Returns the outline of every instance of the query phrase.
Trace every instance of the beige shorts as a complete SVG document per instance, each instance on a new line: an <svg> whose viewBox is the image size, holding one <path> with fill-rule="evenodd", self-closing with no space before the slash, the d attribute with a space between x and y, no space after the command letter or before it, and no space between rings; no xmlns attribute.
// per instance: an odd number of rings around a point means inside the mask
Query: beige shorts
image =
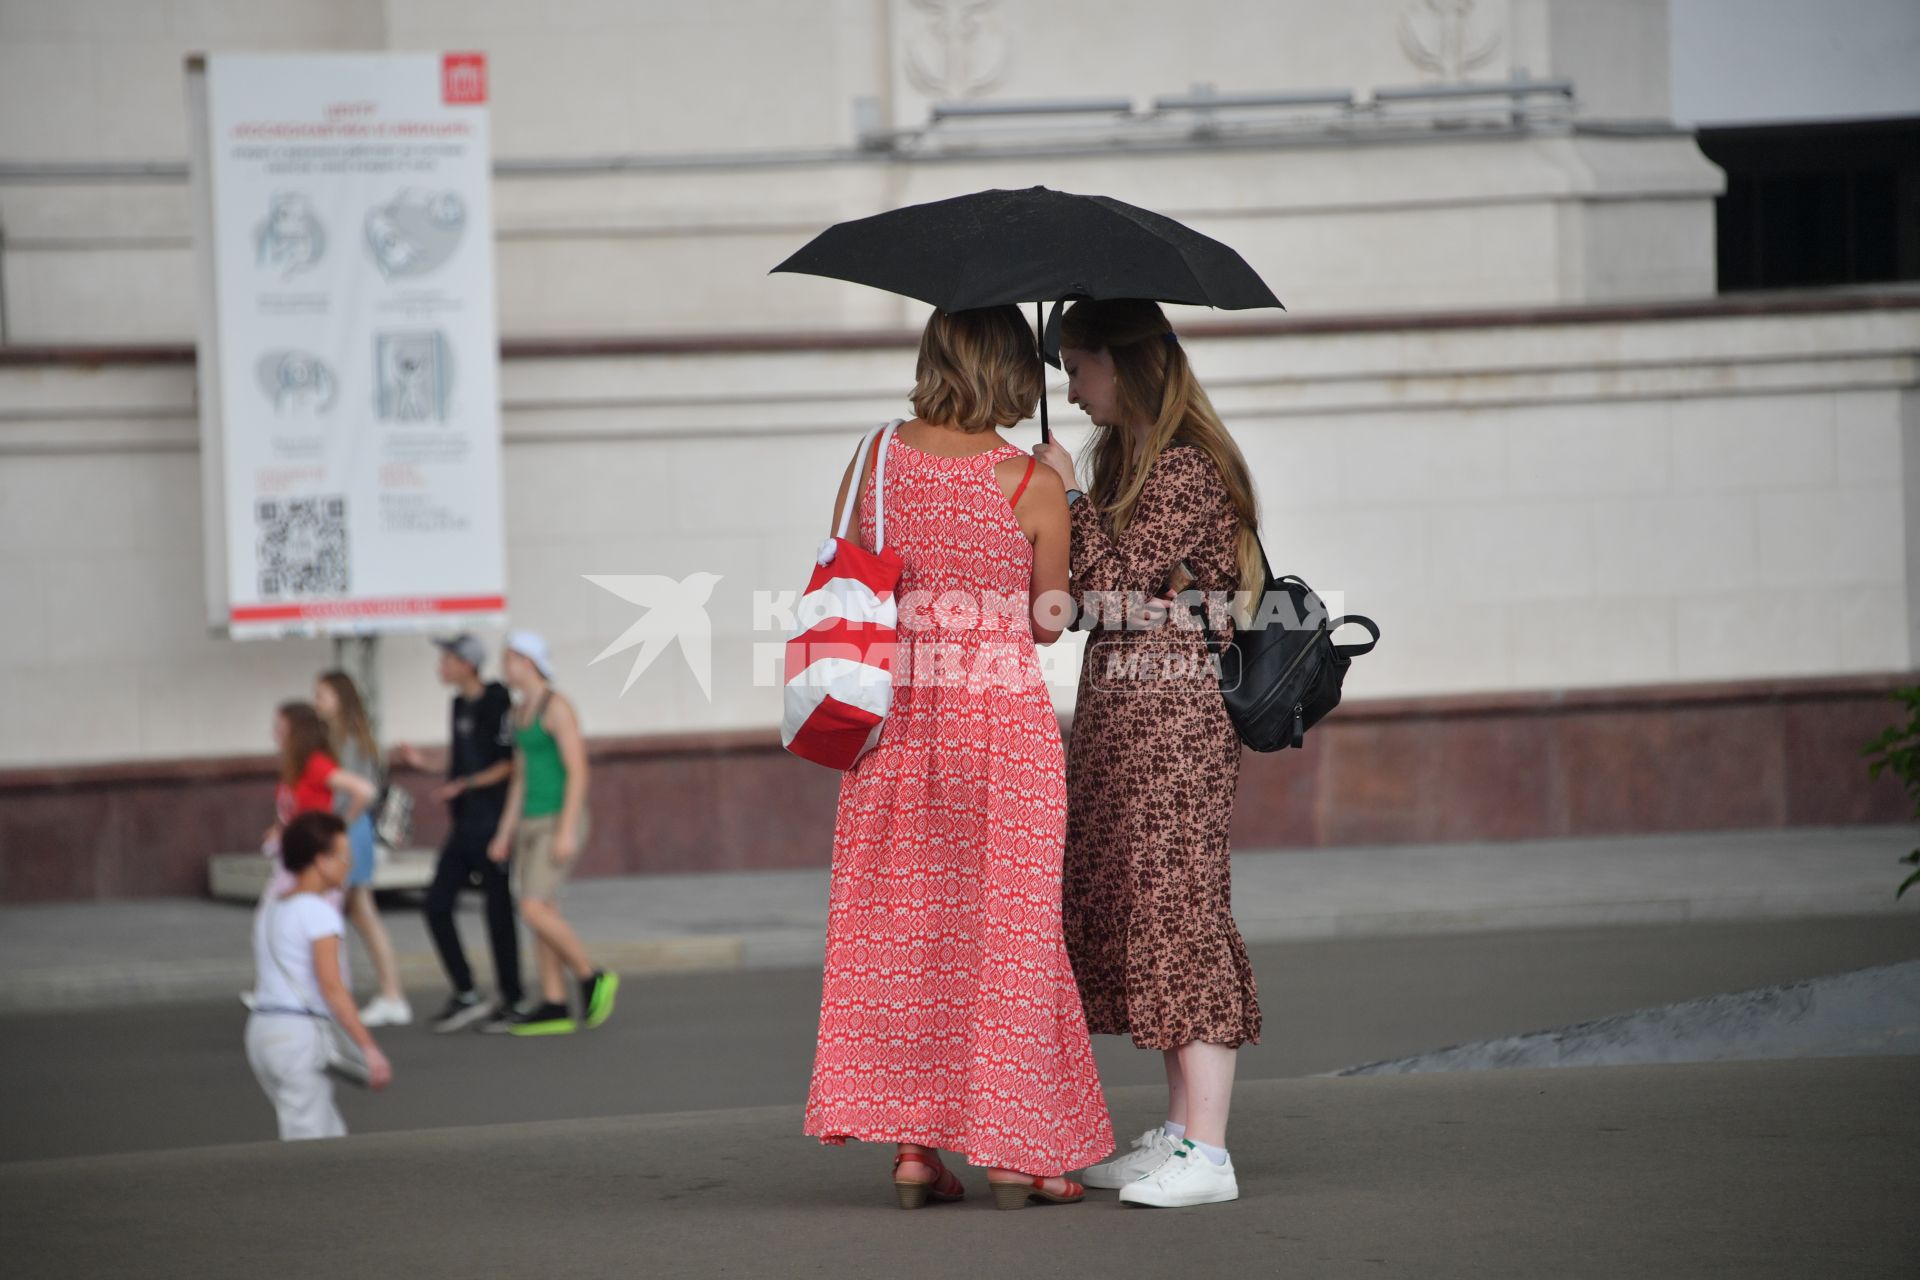
<svg viewBox="0 0 1920 1280"><path fill-rule="evenodd" d="M515 827L510 868L512 891L516 899L556 900L586 845L590 832L590 822L583 812L578 824L577 847L573 858L563 863L553 857L553 847L560 819L558 814L521 818Z"/></svg>

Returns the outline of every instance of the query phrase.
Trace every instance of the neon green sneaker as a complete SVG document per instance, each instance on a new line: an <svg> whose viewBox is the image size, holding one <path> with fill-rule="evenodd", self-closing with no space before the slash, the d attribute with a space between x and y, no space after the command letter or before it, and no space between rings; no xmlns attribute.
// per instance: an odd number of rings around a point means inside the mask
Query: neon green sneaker
<svg viewBox="0 0 1920 1280"><path fill-rule="evenodd" d="M542 1004L528 1013L523 1021L509 1028L509 1034L516 1036L545 1036L569 1034L577 1030L577 1025L566 1005L548 1002Z"/></svg>
<svg viewBox="0 0 1920 1280"><path fill-rule="evenodd" d="M588 1028L597 1028L605 1022L612 1012L620 981L618 974L599 970L583 986L583 1007Z"/></svg>

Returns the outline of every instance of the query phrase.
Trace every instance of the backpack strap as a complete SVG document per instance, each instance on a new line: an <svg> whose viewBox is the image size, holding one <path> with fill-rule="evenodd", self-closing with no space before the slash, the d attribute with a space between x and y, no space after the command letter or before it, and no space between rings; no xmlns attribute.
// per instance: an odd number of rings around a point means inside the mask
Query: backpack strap
<svg viewBox="0 0 1920 1280"><path fill-rule="evenodd" d="M1341 655L1350 658L1368 653L1375 647L1380 637L1379 629L1373 620L1362 615L1346 615L1328 622L1329 636L1343 626L1349 624L1360 625L1368 631L1371 637L1368 641L1359 643L1334 643L1334 650Z"/></svg>

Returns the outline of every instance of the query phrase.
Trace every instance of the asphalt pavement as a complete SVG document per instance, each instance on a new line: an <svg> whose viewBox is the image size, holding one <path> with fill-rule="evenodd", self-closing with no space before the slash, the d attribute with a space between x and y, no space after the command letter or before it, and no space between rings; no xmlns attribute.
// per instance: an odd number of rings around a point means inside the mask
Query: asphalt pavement
<svg viewBox="0 0 1920 1280"><path fill-rule="evenodd" d="M1901 915L1334 939L1253 946L1252 956L1266 1017L1263 1042L1242 1051L1242 1080L1295 1077L1706 996L1920 958L1920 927ZM354 1134L799 1103L812 1061L820 987L818 970L778 968L628 979L613 1020L594 1032L548 1039L433 1034L420 1026L379 1032L396 1065L397 1084L379 1096L342 1091L343 1109ZM273 1115L244 1063L240 1038L246 1010L231 995L213 1002L0 1017L0 1162L253 1141L273 1135ZM1095 1037L1102 1078L1109 1086L1147 1085L1161 1078L1160 1058L1117 1037Z"/></svg>
<svg viewBox="0 0 1920 1280"><path fill-rule="evenodd" d="M964 1170L968 1200L905 1213L893 1206L885 1147L826 1148L800 1135L798 1106L366 1135L340 1142L240 1146L0 1166L0 1253L10 1273L39 1280L130 1275L146 1280L540 1277L912 1277L1279 1276L1447 1279L1738 1276L1745 1280L1912 1278L1920 1268L1920 1221L1911 1210L1915 1151L1920 1149L1920 1058L1903 1057L1248 1081L1238 1092L1232 1144L1242 1198L1181 1211L1119 1207L1112 1192L1091 1192L1085 1204L996 1212L978 1171ZM1158 1091L1130 1088L1112 1097L1122 1133L1153 1120Z"/></svg>
<svg viewBox="0 0 1920 1280"><path fill-rule="evenodd" d="M1507 1045L1568 1047L1760 1013L1782 1001L1766 993L1725 1004L1716 996L1920 960L1919 900L1893 902L1896 863L1911 827L1236 855L1235 903L1261 986L1267 1034L1242 1053L1230 1141L1244 1192L1238 1203L1184 1211L1121 1210L1105 1192L1078 1206L996 1214L975 1171L970 1203L904 1214L892 1207L884 1148L825 1149L798 1134L817 1011L823 872L641 878L580 885L568 905L594 952L629 974L614 1020L593 1033L532 1041L406 1028L381 1032L398 1071L391 1091L342 1098L353 1137L337 1143L281 1144L242 1055L240 989L250 984L245 906L183 900L0 908L0 1252L9 1275L189 1277L796 1276L1096 1275L1199 1271L1231 1275L1908 1277L1920 1273L1920 1222L1911 1215L1920 1056L1886 1056L1332 1077L1316 1074L1380 1060L1459 1058L1484 1066L1514 1059ZM1127 1137L1160 1117L1159 1057L1105 1036L1095 1042L1118 1133ZM1883 998L1885 977L1820 984L1820 1027L1907 1007ZM423 1016L443 994L413 911L388 913Z"/></svg>

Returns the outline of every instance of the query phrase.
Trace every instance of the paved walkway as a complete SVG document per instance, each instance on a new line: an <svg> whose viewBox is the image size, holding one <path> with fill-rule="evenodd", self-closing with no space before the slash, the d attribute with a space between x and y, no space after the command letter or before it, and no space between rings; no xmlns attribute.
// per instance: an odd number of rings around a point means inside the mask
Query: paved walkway
<svg viewBox="0 0 1920 1280"><path fill-rule="evenodd" d="M1906 826L1495 843L1238 853L1234 866L1235 913L1249 942L1595 925L1920 912L1920 892L1896 904L1900 855L1920 842L1920 832ZM240 991L252 983L246 906L196 899L147 900L0 908L0 1011L206 998ZM600 961L629 973L818 965L828 888L824 870L614 878L578 882L568 893L567 912ZM418 912L396 904L385 912L409 985L437 986L439 972ZM462 925L470 956L485 978L486 950L476 895L467 895Z"/></svg>
<svg viewBox="0 0 1920 1280"><path fill-rule="evenodd" d="M1233 1149L1243 1197L1229 1204L1170 1211L1120 1208L1112 1192L1091 1192L1085 1204L994 1212L980 1172L962 1167L968 1200L905 1214L893 1206L885 1148L825 1148L800 1135L797 1106L364 1135L341 1142L243 1145L0 1166L0 1252L13 1274L42 1278L138 1275L144 1280L358 1276L702 1277L1263 1276L1541 1277L1912 1277L1920 1266L1920 1220L1911 1211L1913 1152L1920 1147L1920 1059L1912 1057L1598 1068L1244 1082L1235 1094ZM1133 1134L1158 1117L1159 1089L1112 1090L1116 1126Z"/></svg>

